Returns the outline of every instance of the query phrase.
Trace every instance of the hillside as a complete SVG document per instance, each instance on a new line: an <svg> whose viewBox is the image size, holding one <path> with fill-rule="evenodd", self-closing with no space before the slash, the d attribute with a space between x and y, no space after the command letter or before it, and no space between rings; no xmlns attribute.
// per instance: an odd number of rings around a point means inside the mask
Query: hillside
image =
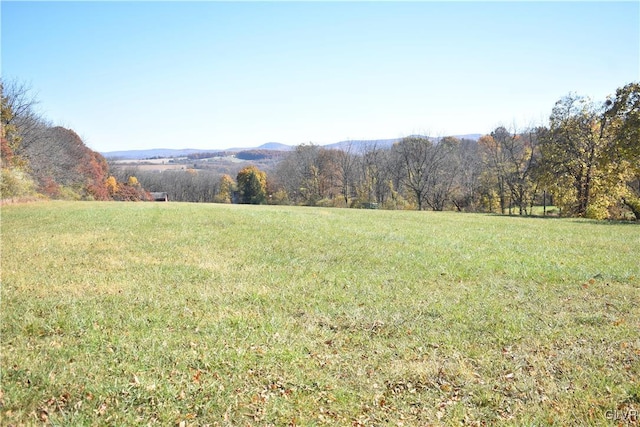
<svg viewBox="0 0 640 427"><path fill-rule="evenodd" d="M34 109L37 102L27 85L12 80L7 84L0 78L0 96L2 103L0 114L0 171L2 176L0 180L0 202L9 201L23 201L46 198L80 200L146 200L150 197L134 177L127 177L126 182L119 182L109 174L109 166L106 160L101 154L90 149L74 130L52 124Z"/></svg>
<svg viewBox="0 0 640 427"><path fill-rule="evenodd" d="M108 175L108 168L105 158L100 154L88 148L79 136L73 130L58 126L50 127L41 125L29 134L29 138L25 138L19 153L28 163L30 173L38 185L38 189L44 194L51 197L57 197L63 192L67 198L73 193L78 197L89 197L103 201L109 197L105 182Z"/></svg>

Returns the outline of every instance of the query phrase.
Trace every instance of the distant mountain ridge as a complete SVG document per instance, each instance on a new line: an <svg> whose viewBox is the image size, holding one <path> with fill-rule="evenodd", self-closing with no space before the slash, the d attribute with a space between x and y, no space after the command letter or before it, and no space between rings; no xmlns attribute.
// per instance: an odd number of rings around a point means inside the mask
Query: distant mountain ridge
<svg viewBox="0 0 640 427"><path fill-rule="evenodd" d="M347 140L322 146L326 148L346 150L350 149L355 152L358 152L367 148L380 148L384 149L389 148L406 137L398 137L400 138L371 140ZM453 137L460 139L465 139L477 141L483 134L466 134L464 135L454 135ZM409 136L421 137L426 137L423 135L411 135ZM437 140L441 138L427 137L432 140Z"/></svg>
<svg viewBox="0 0 640 427"><path fill-rule="evenodd" d="M295 148L292 146L276 142L270 142L268 143L262 144L262 145L256 148L257 149L266 150L287 151L293 150Z"/></svg>
<svg viewBox="0 0 640 427"><path fill-rule="evenodd" d="M103 152L100 153L105 157L111 159L120 159L135 160L157 158L186 156L192 154L208 151L221 151L219 150L187 149L169 149L159 148L157 149L124 150L117 151Z"/></svg>
<svg viewBox="0 0 640 427"><path fill-rule="evenodd" d="M136 160L149 159L153 158L178 157L186 156L197 153L210 152L233 152L257 150L286 151L294 150L296 146L289 145L276 142L269 142L256 147L248 148L244 147L240 148L218 149L168 149L164 148L135 150L125 150L105 152L100 153L105 157L111 159ZM321 146L328 149L340 149L345 150L350 149L354 152L359 152L369 147L384 148L388 148L400 141L403 137L398 138L370 140L347 140ZM459 139L465 139L478 140L483 134L467 134L463 135L453 135Z"/></svg>

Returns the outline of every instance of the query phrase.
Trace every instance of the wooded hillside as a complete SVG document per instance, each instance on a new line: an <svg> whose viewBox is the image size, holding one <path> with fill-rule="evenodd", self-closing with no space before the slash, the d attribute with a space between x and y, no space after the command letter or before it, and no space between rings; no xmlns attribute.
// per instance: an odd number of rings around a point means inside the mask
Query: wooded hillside
<svg viewBox="0 0 640 427"><path fill-rule="evenodd" d="M35 112L35 99L31 97L29 88L21 83L0 81L1 97L1 120L2 126L1 143L2 165L2 180L0 184L0 199L24 199L40 197L83 200L146 200L150 197L135 180L120 182L109 176L109 167L105 158L100 154L88 148L82 140L73 130L51 124Z"/></svg>

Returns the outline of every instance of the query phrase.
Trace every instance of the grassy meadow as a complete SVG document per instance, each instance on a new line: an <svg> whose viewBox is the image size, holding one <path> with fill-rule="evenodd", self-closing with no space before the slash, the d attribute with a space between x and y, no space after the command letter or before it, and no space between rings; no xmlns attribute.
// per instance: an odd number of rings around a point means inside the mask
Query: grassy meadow
<svg viewBox="0 0 640 427"><path fill-rule="evenodd" d="M525 218L472 214L171 203L47 202L2 206L1 360L0 425L32 425L44 422L53 425L299 426L318 425L368 426L483 425L602 425L637 424L640 396L640 225L569 219Z"/></svg>

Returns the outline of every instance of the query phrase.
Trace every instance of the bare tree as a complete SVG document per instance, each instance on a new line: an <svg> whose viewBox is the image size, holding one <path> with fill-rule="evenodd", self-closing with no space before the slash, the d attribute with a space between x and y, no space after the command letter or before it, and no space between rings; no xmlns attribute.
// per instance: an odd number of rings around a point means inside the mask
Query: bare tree
<svg viewBox="0 0 640 427"><path fill-rule="evenodd" d="M438 143L433 146L434 154L432 158L432 177L428 182L428 190L425 198L426 202L433 210L440 211L444 210L448 203L451 199L456 180L461 168L461 163L458 154L460 147L460 142L457 138L451 137L446 137L441 139Z"/></svg>
<svg viewBox="0 0 640 427"><path fill-rule="evenodd" d="M354 151L353 142L348 142L343 149L339 151L337 156L340 188L341 195L345 202L345 206L350 207L350 199L353 197L356 178L356 172L357 156Z"/></svg>
<svg viewBox="0 0 640 427"><path fill-rule="evenodd" d="M480 186L480 178L482 171L482 162L479 153L479 149L477 141L465 139L461 139L457 153L459 168L456 177L456 183L450 200L458 211L468 210L473 211L477 210L479 204Z"/></svg>
<svg viewBox="0 0 640 427"><path fill-rule="evenodd" d="M412 136L403 139L393 147L397 152L404 168L404 184L414 197L417 204L418 210L423 210L428 204L429 191L432 191L438 178L438 174L441 168L449 150L445 144L434 144L428 137Z"/></svg>
<svg viewBox="0 0 640 427"><path fill-rule="evenodd" d="M276 172L278 179L284 186L290 200L299 203L313 205L322 198L321 192L320 161L320 147L313 144L301 144L288 154L280 164Z"/></svg>

